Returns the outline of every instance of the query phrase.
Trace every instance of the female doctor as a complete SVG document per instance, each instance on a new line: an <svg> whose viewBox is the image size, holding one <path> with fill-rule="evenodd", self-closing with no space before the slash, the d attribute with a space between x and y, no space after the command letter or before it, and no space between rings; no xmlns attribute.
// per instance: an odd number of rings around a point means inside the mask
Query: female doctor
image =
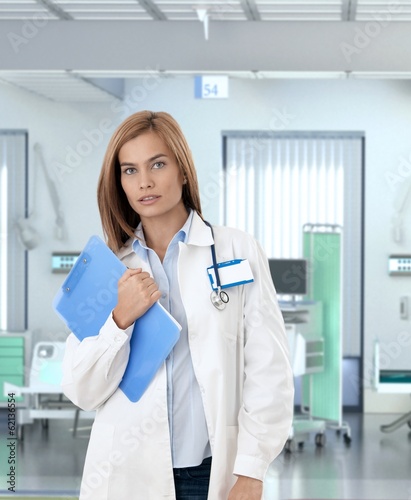
<svg viewBox="0 0 411 500"><path fill-rule="evenodd" d="M270 464L282 450L291 426L293 402L293 382L284 327L265 255L257 242L249 235L237 229L207 225L202 217L197 179L191 153L179 126L168 113L143 111L130 116L118 127L108 145L98 184L98 201L101 218L108 245L129 268L118 281L118 302L99 334L80 341L72 334L68 337L64 362L63 391L76 405L85 410L97 410L88 448L81 486L80 500L257 500L262 498L264 476ZM132 403L119 388L129 357L129 343L135 320L144 314L156 301L160 302L182 326L179 340L138 402ZM252 282L227 288L221 293L212 290L207 267L234 259L248 259L253 277Z"/></svg>

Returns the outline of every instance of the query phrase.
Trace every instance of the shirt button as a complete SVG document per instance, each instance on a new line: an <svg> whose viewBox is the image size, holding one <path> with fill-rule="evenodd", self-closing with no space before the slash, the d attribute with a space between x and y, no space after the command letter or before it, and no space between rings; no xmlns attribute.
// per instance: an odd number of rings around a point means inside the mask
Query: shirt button
<svg viewBox="0 0 411 500"><path fill-rule="evenodd" d="M204 394L205 392L205 390L203 386L200 386L200 390L201 394Z"/></svg>
<svg viewBox="0 0 411 500"><path fill-rule="evenodd" d="M122 339L120 335L116 335L118 336L115 336L114 340L116 343L120 343L122 340Z"/></svg>
<svg viewBox="0 0 411 500"><path fill-rule="evenodd" d="M194 339L198 336L194 333L191 333L190 336L190 340L196 340Z"/></svg>
<svg viewBox="0 0 411 500"><path fill-rule="evenodd" d="M163 292L162 297L164 300L167 296L167 294L165 293L164 294Z"/></svg>

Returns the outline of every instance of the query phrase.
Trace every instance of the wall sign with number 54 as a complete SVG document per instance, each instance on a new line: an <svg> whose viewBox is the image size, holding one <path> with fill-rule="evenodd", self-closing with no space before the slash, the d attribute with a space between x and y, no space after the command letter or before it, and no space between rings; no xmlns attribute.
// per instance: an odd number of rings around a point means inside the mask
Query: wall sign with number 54
<svg viewBox="0 0 411 500"><path fill-rule="evenodd" d="M228 98L228 76L218 75L215 76L209 75L205 76L195 76L195 98L205 99Z"/></svg>

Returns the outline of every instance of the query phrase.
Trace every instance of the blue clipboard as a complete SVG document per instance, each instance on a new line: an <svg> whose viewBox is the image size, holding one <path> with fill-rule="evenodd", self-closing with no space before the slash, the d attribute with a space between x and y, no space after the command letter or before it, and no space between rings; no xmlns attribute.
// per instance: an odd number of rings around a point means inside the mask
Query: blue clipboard
<svg viewBox="0 0 411 500"><path fill-rule="evenodd" d="M52 303L55 311L80 341L87 337L97 335L118 302L117 282L127 268L98 236L92 236L87 243L55 297ZM130 401L135 402L139 400L156 373L180 337L181 326L159 303L155 303L145 314L136 320L130 342L130 357L122 380L119 386Z"/></svg>

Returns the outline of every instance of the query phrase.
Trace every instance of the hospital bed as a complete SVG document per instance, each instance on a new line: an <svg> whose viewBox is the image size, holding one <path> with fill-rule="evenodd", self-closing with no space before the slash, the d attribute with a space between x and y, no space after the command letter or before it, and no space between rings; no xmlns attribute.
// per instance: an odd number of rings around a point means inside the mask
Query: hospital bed
<svg viewBox="0 0 411 500"><path fill-rule="evenodd" d="M85 412L80 410L64 396L61 386L62 374L62 363L65 346L65 342L39 342L34 347L29 378L29 385L25 387L18 386L10 383L4 383L4 395L14 391L16 396L27 395L28 399L26 406L17 408L17 437L22 440L24 436L24 425L33 423L34 419L40 419L43 427L47 428L49 419L73 419L73 436L76 436L79 419L93 419L96 412Z"/></svg>
<svg viewBox="0 0 411 500"><path fill-rule="evenodd" d="M411 370L384 370L380 368L380 349L379 342L375 340L374 349L374 389L380 393L390 393L397 394L406 393L411 394ZM387 433L392 432L406 424L411 428L411 411L401 416L390 424L382 425L380 427L380 431Z"/></svg>

